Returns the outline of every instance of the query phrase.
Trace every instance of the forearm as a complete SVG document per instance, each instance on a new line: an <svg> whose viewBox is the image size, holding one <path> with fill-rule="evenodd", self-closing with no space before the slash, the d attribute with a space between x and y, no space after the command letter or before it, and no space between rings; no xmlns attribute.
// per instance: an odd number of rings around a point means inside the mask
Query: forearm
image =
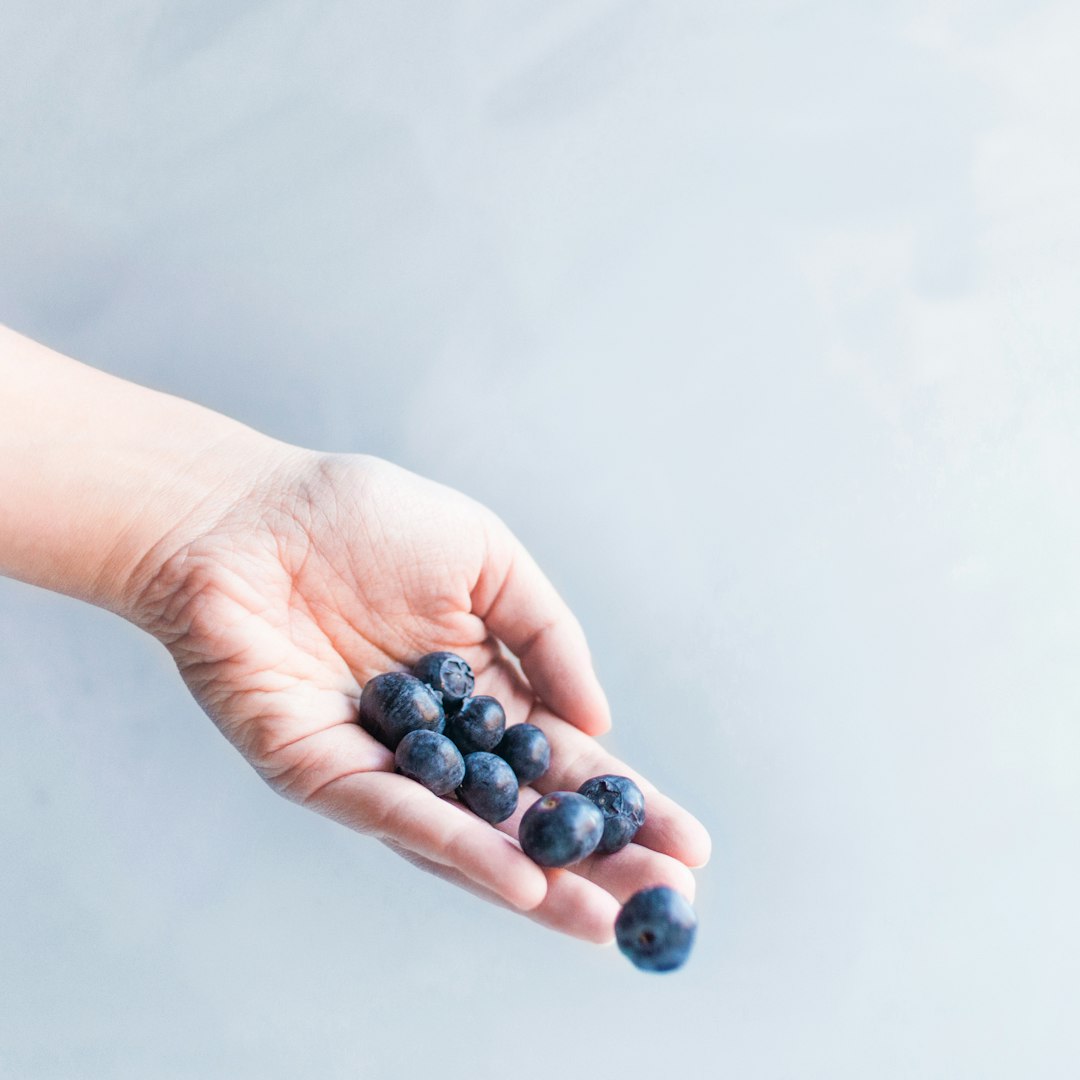
<svg viewBox="0 0 1080 1080"><path fill-rule="evenodd" d="M217 506L232 495L229 465L259 454L272 440L210 409L122 380L71 360L0 325L0 573L122 612L133 572L163 538L211 519Z"/></svg>

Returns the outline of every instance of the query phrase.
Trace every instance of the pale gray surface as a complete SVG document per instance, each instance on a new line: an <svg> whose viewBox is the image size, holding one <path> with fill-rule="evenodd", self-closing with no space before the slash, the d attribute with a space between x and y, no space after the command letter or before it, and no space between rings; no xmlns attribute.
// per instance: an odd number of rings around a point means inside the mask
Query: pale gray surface
<svg viewBox="0 0 1080 1080"><path fill-rule="evenodd" d="M263 3L6 0L0 32L0 319L99 367L196 399L302 445L378 453L485 499L517 529L583 618L616 713L611 745L696 810L714 832L716 857L700 879L701 941L689 967L666 980L638 975L616 954L557 937L420 875L379 847L275 798L200 715L159 646L114 617L21 585L0 581L0 847L0 1075L6 1078L506 1077L727 1076L750 1080L1075 1078L1080 1057L1080 599L1077 423L1080 419L1079 13L1071 3Z"/></svg>

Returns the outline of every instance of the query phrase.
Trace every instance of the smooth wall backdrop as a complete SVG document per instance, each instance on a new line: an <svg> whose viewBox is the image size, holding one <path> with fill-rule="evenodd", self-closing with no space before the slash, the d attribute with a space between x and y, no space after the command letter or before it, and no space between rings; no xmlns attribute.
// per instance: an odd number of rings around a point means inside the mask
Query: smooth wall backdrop
<svg viewBox="0 0 1080 1080"><path fill-rule="evenodd" d="M699 880L699 948L680 974L640 976L617 953L561 938L421 875L374 843L275 798L193 705L162 647L111 615L5 580L0 586L0 1074L13 1080L440 1076L452 1080L638 1075L785 1080L1066 1080L1080 1069L1080 445L1080 63L1080 10L1072 3L523 2L192 2L7 0L0 15L0 320L103 369L194 399L303 446L379 454L486 500L525 540L583 619L615 711L610 745L704 818L717 846Z"/></svg>

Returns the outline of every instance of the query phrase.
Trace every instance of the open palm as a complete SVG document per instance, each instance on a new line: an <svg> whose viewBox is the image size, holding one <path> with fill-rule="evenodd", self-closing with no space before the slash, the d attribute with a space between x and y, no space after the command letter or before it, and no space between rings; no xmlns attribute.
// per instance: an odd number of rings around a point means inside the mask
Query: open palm
<svg viewBox="0 0 1080 1080"><path fill-rule="evenodd" d="M595 676L581 628L526 551L494 514L461 494L370 456L322 454L291 448L254 468L241 488L234 487L195 536L158 544L132 602L131 618L165 643L198 703L275 791L364 833L374 835L418 865L564 932L595 941L610 941L617 905L640 887L664 882L693 897L692 867L708 858L709 837L695 819L601 747L594 737L610 726L606 702ZM516 815L494 828L455 802L393 772L393 754L356 724L360 687L376 673L410 666L422 654L440 649L460 653L476 671L477 689L502 701L510 724L527 720L543 728L552 746L552 766L533 788L523 788ZM648 817L634 844L613 855L592 857L567 870L544 870L527 858L514 841L521 814L544 791L574 790L587 778L607 771L632 776L646 794Z"/></svg>

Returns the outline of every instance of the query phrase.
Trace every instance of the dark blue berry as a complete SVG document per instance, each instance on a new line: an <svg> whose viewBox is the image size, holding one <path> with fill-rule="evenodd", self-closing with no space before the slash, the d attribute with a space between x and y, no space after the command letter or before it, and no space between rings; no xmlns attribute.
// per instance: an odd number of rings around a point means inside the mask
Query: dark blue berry
<svg viewBox="0 0 1080 1080"><path fill-rule="evenodd" d="M464 699L458 712L447 719L446 732L463 754L481 751L491 751L501 740L505 727L505 713L501 705L495 698L484 695Z"/></svg>
<svg viewBox="0 0 1080 1080"><path fill-rule="evenodd" d="M467 807L483 819L493 824L503 821L512 815L517 807L518 795L518 786L516 777L509 765L502 759L488 752L478 751L464 756L465 772L464 777L457 791L458 796Z"/></svg>
<svg viewBox="0 0 1080 1080"><path fill-rule="evenodd" d="M550 745L542 730L532 724L522 723L507 728L502 739L495 748L494 752L508 762L522 784L530 783L543 775L549 769L551 754Z"/></svg>
<svg viewBox="0 0 1080 1080"><path fill-rule="evenodd" d="M464 761L457 747L444 735L431 731L421 729L408 732L398 744L395 754L395 767L396 771L420 783L439 796L446 795L461 784L465 771Z"/></svg>
<svg viewBox="0 0 1080 1080"><path fill-rule="evenodd" d="M571 792L552 792L538 799L523 815L519 828L519 841L525 854L542 866L561 867L577 862L594 851L603 833L604 817L596 805L582 795Z"/></svg>
<svg viewBox="0 0 1080 1080"><path fill-rule="evenodd" d="M420 680L405 672L391 672L375 676L365 685L361 695L359 711L359 723L368 731L391 749L395 749L404 735L413 730L423 729L442 733L445 723L445 715L440 699L432 688Z"/></svg>
<svg viewBox="0 0 1080 1080"><path fill-rule="evenodd" d="M638 968L648 971L665 972L677 969L685 962L691 950L697 927L697 917L691 905L683 896L666 886L656 886L641 890L633 895L621 909L615 923L615 933L618 947Z"/></svg>
<svg viewBox="0 0 1080 1080"><path fill-rule="evenodd" d="M597 847L597 853L609 854L617 851L629 844L645 820L645 803L643 794L635 783L627 777L610 774L590 778L578 789L579 793L590 799L603 813L605 820L603 835Z"/></svg>
<svg viewBox="0 0 1080 1080"><path fill-rule="evenodd" d="M463 700L472 694L474 686L474 675L469 665L465 660L453 653L443 651L427 654L419 659L413 667L413 674L441 694L444 707L447 715L455 713Z"/></svg>

